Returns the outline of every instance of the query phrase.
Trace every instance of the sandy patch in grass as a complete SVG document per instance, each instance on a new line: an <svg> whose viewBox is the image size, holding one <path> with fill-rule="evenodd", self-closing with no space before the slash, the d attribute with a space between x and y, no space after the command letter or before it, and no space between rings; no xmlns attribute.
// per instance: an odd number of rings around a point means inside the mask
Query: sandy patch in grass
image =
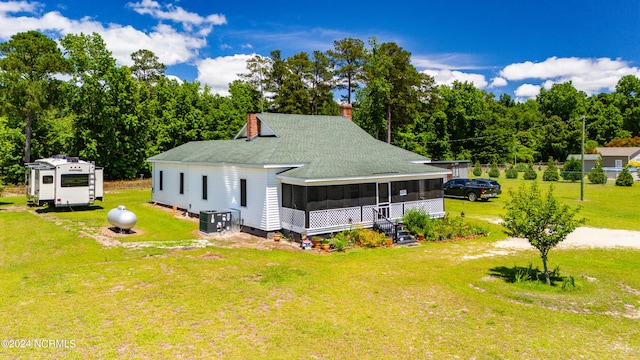
<svg viewBox="0 0 640 360"><path fill-rule="evenodd" d="M556 248L562 249L575 248L602 248L625 247L640 249L640 231L591 228L592 227L579 227L562 242L558 244ZM532 249L532 247L526 239L518 238L512 238L505 240L496 242L494 246L505 249Z"/></svg>

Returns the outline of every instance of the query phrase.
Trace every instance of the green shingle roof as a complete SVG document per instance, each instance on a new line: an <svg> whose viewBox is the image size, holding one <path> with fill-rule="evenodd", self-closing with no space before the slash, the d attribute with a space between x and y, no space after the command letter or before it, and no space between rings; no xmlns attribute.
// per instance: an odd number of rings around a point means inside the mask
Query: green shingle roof
<svg viewBox="0 0 640 360"><path fill-rule="evenodd" d="M260 127L272 129L276 136L260 136L248 142L245 137L232 140L199 141L188 143L149 158L150 162L162 161L171 162L194 163L229 164L261 166L280 166L303 165L288 170L280 174L288 177L302 179L321 179L378 176L400 174L418 174L443 173L442 169L422 164L411 163L414 161L428 161L428 158L380 141L373 138L353 122L341 116L320 116L261 113L256 115L262 123Z"/></svg>

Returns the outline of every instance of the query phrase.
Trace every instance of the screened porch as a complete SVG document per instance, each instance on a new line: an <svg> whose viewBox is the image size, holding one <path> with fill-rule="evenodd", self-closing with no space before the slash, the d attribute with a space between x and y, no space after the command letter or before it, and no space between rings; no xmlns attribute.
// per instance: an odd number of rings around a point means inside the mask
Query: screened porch
<svg viewBox="0 0 640 360"><path fill-rule="evenodd" d="M281 219L283 229L299 233L305 232L309 235L328 233L344 230L357 226L366 227L372 227L376 216L383 216L392 220L400 219L408 209L421 208L433 217L444 217L443 184L442 178L427 179L319 186L302 186L282 183L282 196Z"/></svg>

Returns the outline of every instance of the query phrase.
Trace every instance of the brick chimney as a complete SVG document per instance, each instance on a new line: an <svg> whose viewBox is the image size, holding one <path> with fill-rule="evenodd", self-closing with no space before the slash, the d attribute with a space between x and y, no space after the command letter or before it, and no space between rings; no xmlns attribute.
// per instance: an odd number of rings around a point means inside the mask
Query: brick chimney
<svg viewBox="0 0 640 360"><path fill-rule="evenodd" d="M349 120L352 120L352 105L350 104L341 104L340 107L340 115L345 117Z"/></svg>
<svg viewBox="0 0 640 360"><path fill-rule="evenodd" d="M260 122L257 117L258 116L254 113L248 113L247 116L247 141L249 141L256 137L260 134Z"/></svg>

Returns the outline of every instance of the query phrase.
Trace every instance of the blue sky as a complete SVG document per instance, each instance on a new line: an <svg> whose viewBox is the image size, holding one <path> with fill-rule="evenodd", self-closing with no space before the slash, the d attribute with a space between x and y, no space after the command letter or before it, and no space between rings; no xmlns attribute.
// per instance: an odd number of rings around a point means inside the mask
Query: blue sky
<svg viewBox="0 0 640 360"><path fill-rule="evenodd" d="M364 40L376 35L378 42L395 42L412 54L412 62L417 69L433 76L438 83L448 84L455 80L467 81L496 94L506 93L515 98L525 99L536 95L541 87L549 88L552 84L571 80L575 87L590 94L613 91L619 78L630 73L640 77L640 1L620 0L613 2L594 0L479 1L475 0L441 1L341 1L327 0L316 2L292 1L228 1L194 0L153 1L149 0L117 1L60 0L56 1L0 1L0 41L6 41L16 32L38 30L55 39L68 33L100 33L120 65L131 65L130 54L139 49L151 49L168 68L167 74L191 81L197 80L223 94L238 72L245 72L245 61L256 54L264 56L277 49L286 57L298 52L331 49L335 40L352 37Z"/></svg>

